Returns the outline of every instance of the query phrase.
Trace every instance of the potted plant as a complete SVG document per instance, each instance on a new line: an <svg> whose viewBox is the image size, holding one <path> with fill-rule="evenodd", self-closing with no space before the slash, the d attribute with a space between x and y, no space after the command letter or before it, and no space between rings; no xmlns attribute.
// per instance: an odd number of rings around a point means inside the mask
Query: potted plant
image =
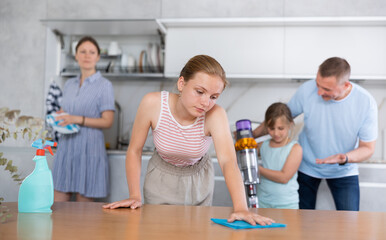
<svg viewBox="0 0 386 240"><path fill-rule="evenodd" d="M21 139L21 138L29 141L30 142L40 138L44 139L48 131L43 131L44 121L40 118L30 116L20 115L20 110L11 110L5 106L0 109L0 144L4 143L7 139L12 138L16 140ZM24 180L18 172L18 167L13 165L12 160L7 159L3 152L2 153L0 149L0 171L2 167L12 179L16 182L20 184ZM7 218L11 216L7 207L2 205L4 199L0 194L0 221L1 223L5 222Z"/></svg>

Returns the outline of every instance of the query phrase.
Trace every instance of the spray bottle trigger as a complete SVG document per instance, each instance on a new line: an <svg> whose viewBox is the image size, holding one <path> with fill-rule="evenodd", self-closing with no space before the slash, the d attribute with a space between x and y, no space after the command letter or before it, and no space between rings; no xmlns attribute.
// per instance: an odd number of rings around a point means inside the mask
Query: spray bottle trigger
<svg viewBox="0 0 386 240"><path fill-rule="evenodd" d="M52 146L48 146L44 148L49 150L47 151L49 151L51 155L54 155L52 150L51 147Z"/></svg>

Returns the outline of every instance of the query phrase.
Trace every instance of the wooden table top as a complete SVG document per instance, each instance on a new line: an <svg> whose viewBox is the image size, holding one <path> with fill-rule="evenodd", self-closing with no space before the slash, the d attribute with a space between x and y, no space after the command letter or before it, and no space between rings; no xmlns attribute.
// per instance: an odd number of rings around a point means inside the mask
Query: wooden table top
<svg viewBox="0 0 386 240"><path fill-rule="evenodd" d="M325 240L336 239L386 239L386 212L360 212L338 211L304 210L274 209L255 209L259 214L273 218L279 223L288 224L285 228L252 229L242 230L236 230L212 223L210 218L228 218L233 208L228 207L205 207L161 205L145 205L135 210L124 208L113 210L102 209L103 203L78 203L74 202L54 203L52 214L17 213L17 203L2 203L8 207L13 216L0 226L0 239L8 240L17 239L64 239L68 240L77 239L159 239L178 240L193 239L197 240L212 239L230 240L265 239L309 239L314 240L321 239Z"/></svg>

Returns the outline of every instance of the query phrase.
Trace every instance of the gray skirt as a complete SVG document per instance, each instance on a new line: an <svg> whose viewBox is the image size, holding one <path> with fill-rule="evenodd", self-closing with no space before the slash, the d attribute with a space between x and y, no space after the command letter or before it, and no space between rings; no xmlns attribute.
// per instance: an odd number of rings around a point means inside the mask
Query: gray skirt
<svg viewBox="0 0 386 240"><path fill-rule="evenodd" d="M180 167L173 165L163 160L155 150L153 155L149 161L143 189L144 199L145 204L185 205L204 206L210 206L212 203L214 187L214 171L213 164L208 154L205 155L202 159L192 166Z"/></svg>

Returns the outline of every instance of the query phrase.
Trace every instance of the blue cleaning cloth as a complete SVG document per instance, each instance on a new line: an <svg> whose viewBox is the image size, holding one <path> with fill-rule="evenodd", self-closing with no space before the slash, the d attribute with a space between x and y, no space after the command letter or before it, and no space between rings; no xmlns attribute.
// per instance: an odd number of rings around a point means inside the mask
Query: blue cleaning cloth
<svg viewBox="0 0 386 240"><path fill-rule="evenodd" d="M60 126L59 123L63 120L59 121L55 121L56 116L65 115L68 113L55 114L57 113L53 113L49 115L47 115L46 120L47 123L52 126L53 129L58 132L64 134L69 134L76 133L79 131L80 127L76 124L71 124L64 126Z"/></svg>
<svg viewBox="0 0 386 240"><path fill-rule="evenodd" d="M227 219L221 219L211 218L211 220L215 223L225 226L235 229L241 229L260 228L273 228L282 227L286 227L286 224L277 223L273 223L270 225L266 225L264 226L256 224L255 226L252 225L244 221L240 221L238 220L231 223L227 222Z"/></svg>

